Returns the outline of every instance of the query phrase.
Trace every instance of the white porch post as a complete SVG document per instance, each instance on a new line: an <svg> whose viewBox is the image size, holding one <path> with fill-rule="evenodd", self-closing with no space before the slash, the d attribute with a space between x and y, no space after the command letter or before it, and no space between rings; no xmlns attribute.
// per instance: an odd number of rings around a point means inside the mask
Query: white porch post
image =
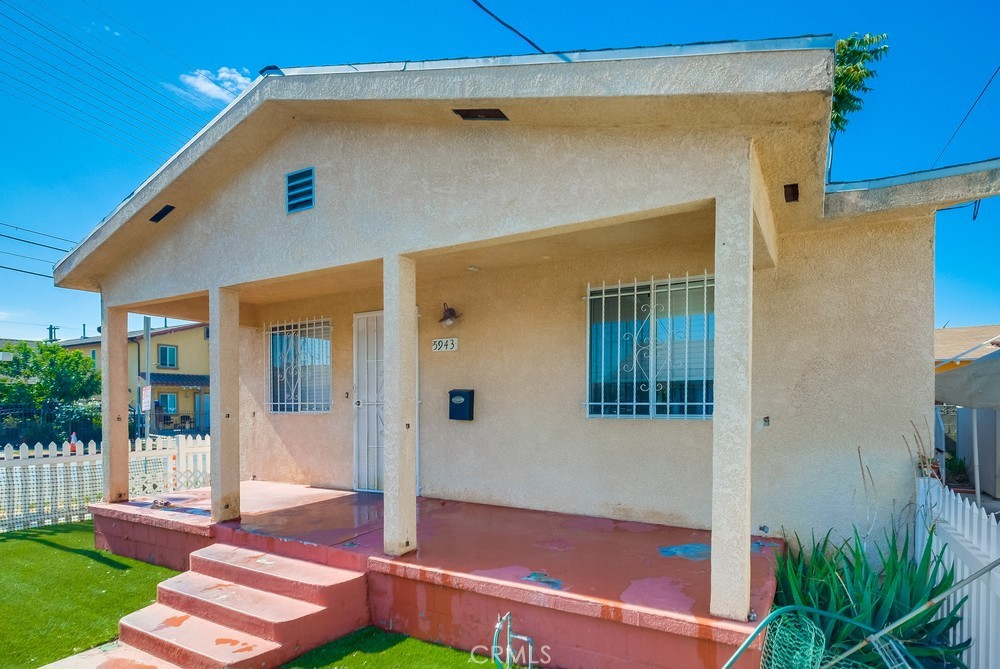
<svg viewBox="0 0 1000 669"><path fill-rule="evenodd" d="M752 202L748 184L716 199L715 276L715 311L716 315L712 479L711 613L716 616L746 621L750 605L751 467L751 437L752 431L751 398L753 219Z"/></svg>
<svg viewBox="0 0 1000 669"><path fill-rule="evenodd" d="M223 288L212 288L209 292L210 415L211 453L211 517L215 522L229 520L240 517L240 449L239 436L240 426L239 401L239 296L236 291Z"/></svg>
<svg viewBox="0 0 1000 669"><path fill-rule="evenodd" d="M129 500L129 458L130 448L128 431L130 384L128 376L128 357L127 310L102 305L101 352L102 392L102 463L104 474L103 502L123 502Z"/></svg>
<svg viewBox="0 0 1000 669"><path fill-rule="evenodd" d="M415 261L404 256L393 256L383 259L384 321L384 539L384 552L395 557L417 549L416 471L416 411L417 321Z"/></svg>

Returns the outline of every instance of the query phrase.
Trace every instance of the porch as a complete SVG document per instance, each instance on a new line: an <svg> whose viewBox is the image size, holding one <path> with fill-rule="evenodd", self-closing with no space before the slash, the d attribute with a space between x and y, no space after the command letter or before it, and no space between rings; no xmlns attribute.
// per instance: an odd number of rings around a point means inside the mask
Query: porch
<svg viewBox="0 0 1000 669"><path fill-rule="evenodd" d="M498 614L512 611L517 631L534 638L536 651L546 647L553 667L720 667L754 625L715 618L709 614L711 570L709 531L421 497L417 503L418 550L401 558L383 555L383 496L261 481L241 483L241 519L217 523L211 520L211 491L207 488L92 507L99 546L123 554L179 567L177 557L215 542L366 573L371 623L386 629L464 649L486 652ZM762 614L770 609L775 589L773 558L782 543L754 536L751 540L751 606ZM756 650L744 666L755 666Z"/></svg>

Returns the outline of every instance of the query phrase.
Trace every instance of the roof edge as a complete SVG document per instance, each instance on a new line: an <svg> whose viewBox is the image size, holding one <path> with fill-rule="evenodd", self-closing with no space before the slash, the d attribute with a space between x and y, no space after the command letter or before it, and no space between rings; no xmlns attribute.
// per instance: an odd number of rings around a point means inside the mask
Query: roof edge
<svg viewBox="0 0 1000 669"><path fill-rule="evenodd" d="M826 185L825 217L829 218L868 214L905 209L925 209L929 212L959 203L1000 195L1000 157L986 160L866 180L847 182L833 182Z"/></svg>

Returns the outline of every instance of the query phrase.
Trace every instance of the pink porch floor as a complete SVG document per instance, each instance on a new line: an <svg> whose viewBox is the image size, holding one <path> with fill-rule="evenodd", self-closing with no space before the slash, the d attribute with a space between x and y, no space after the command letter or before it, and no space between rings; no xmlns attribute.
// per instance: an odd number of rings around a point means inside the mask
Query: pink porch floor
<svg viewBox="0 0 1000 669"><path fill-rule="evenodd" d="M252 481L242 483L241 520L213 525L208 516L210 492L207 488L163 495L122 504L94 505L95 516L111 515L150 526L194 532L207 538L368 572L373 624L465 648L484 642L492 628L482 611L471 613L457 603L456 591L472 601L479 596L495 622L497 601L534 629L517 630L559 644L582 635L613 634L601 624L626 625L629 629L676 635L694 642L684 666L720 666L753 625L717 619L709 616L710 532L651 524L427 498L418 499L418 551L397 559L382 555L382 495L321 489L297 485ZM762 617L770 609L775 589L773 558L782 543L756 536L751 541L752 608ZM562 652L566 666L613 666L603 662ZM634 656L625 666L660 666L654 658ZM538 610L570 617L554 627ZM439 603L425 586L448 591ZM632 646L657 646L656 642L642 641ZM613 642L606 652L619 652Z"/></svg>

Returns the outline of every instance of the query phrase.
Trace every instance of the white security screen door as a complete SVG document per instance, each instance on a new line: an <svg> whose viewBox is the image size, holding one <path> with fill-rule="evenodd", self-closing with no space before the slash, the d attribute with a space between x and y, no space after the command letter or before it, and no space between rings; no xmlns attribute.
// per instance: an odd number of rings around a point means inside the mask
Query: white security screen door
<svg viewBox="0 0 1000 669"><path fill-rule="evenodd" d="M374 491L383 491L383 431L383 312L355 314L354 321L355 378L354 387L355 427L355 486L357 490Z"/></svg>

